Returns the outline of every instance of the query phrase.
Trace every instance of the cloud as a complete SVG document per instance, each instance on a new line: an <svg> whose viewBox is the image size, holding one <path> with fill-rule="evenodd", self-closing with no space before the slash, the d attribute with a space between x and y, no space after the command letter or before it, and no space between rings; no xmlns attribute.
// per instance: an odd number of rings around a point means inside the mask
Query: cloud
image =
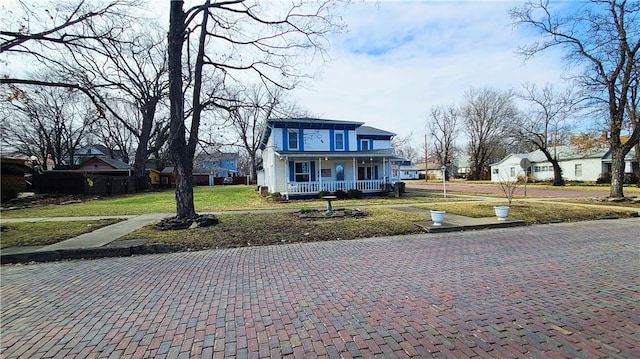
<svg viewBox="0 0 640 359"><path fill-rule="evenodd" d="M294 91L294 96L301 105L320 117L358 121L405 136L414 132L414 141L419 142L425 130L429 110L432 106L458 104L469 89L487 86L505 90L521 87L525 82L543 83L550 82L562 87L561 75L565 69L560 54L552 52L525 62L516 52L518 46L534 41L534 37L523 30L512 28L506 11L517 3L473 1L447 2L432 1L412 2L389 2L364 3L351 4L342 15L349 31L332 38L331 60L324 68L320 76L305 87Z"/></svg>

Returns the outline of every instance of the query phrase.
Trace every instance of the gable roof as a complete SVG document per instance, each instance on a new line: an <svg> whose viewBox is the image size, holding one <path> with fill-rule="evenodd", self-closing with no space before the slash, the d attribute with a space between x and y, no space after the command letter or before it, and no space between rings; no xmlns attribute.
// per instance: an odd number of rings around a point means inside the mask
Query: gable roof
<svg viewBox="0 0 640 359"><path fill-rule="evenodd" d="M586 150L581 150L576 146L556 146L548 148L548 151L553 155L557 156L559 161L565 161L575 159L598 158L603 159L609 151L607 149L593 148ZM491 165L492 166L496 166L501 164L512 158L519 160L526 158L533 163L540 163L549 162L542 151L538 149L528 153L512 153L508 155L501 160Z"/></svg>
<svg viewBox="0 0 640 359"><path fill-rule="evenodd" d="M132 166L119 160L106 157L92 156L94 157L89 157L82 161L78 166L80 168L89 162L96 160L99 161L103 162L108 165L114 169L119 170L131 170Z"/></svg>

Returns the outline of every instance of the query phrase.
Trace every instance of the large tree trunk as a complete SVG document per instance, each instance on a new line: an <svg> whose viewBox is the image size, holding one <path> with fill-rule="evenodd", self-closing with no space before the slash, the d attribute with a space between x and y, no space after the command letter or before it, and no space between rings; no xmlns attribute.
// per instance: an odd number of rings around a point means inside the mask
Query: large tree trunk
<svg viewBox="0 0 640 359"><path fill-rule="evenodd" d="M145 167L148 156L148 149L152 131L158 99L152 98L145 102L145 107L142 112L143 119L142 127L138 139L138 147L136 151L134 162L134 175L140 177L145 176Z"/></svg>
<svg viewBox="0 0 640 359"><path fill-rule="evenodd" d="M612 161L611 174L610 197L615 198L623 198L624 196L623 192L624 178L624 166L625 168L624 158L626 154L621 147L615 146L617 147L612 146L611 151L611 157Z"/></svg>
<svg viewBox="0 0 640 359"><path fill-rule="evenodd" d="M176 202L177 218L182 219L195 219L196 215L193 197L192 174L192 162L189 158L185 136L184 113L184 102L182 76L182 49L185 37L185 14L183 10L183 1L172 0L170 6L170 24L168 38L169 97L170 101L170 124L169 147L171 158L175 166L176 186Z"/></svg>
<svg viewBox="0 0 640 359"><path fill-rule="evenodd" d="M565 182L562 176L562 170L556 157L552 156L547 147L544 147L536 144L537 147L542 151L546 158L552 165L554 172L554 177L553 186L564 186Z"/></svg>

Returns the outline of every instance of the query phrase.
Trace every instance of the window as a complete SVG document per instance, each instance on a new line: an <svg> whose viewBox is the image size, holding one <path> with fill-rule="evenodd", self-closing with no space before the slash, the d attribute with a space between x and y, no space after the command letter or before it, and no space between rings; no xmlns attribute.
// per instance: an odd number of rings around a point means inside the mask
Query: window
<svg viewBox="0 0 640 359"><path fill-rule="evenodd" d="M338 150L344 150L344 134L342 133L336 133L335 136L335 149Z"/></svg>
<svg viewBox="0 0 640 359"><path fill-rule="evenodd" d="M515 177L516 173L515 175L515 167L510 167L510 175L511 177Z"/></svg>
<svg viewBox="0 0 640 359"><path fill-rule="evenodd" d="M361 149L362 151L366 151L369 150L369 141L367 140L362 140L361 143Z"/></svg>
<svg viewBox="0 0 640 359"><path fill-rule="evenodd" d="M370 167L358 167L358 180L368 180L372 179L372 168Z"/></svg>
<svg viewBox="0 0 640 359"><path fill-rule="evenodd" d="M288 148L291 149L298 149L298 131L296 130L291 129L289 130L288 131Z"/></svg>
<svg viewBox="0 0 640 359"><path fill-rule="evenodd" d="M575 176L578 177L582 177L582 164L575 164Z"/></svg>
<svg viewBox="0 0 640 359"><path fill-rule="evenodd" d="M492 171L493 174L499 174L499 168L494 168Z"/></svg>
<svg viewBox="0 0 640 359"><path fill-rule="evenodd" d="M310 163L308 162L296 162L295 165L295 181L298 182L309 182L310 180Z"/></svg>
<svg viewBox="0 0 640 359"><path fill-rule="evenodd" d="M321 172L321 177L328 178L330 178L332 176L332 172L330 168L326 168L328 169L322 169Z"/></svg>

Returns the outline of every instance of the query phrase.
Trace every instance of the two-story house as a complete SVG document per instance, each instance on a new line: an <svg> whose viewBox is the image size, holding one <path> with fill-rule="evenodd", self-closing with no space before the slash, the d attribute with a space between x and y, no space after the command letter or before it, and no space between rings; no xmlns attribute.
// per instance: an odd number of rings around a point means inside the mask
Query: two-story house
<svg viewBox="0 0 640 359"><path fill-rule="evenodd" d="M286 197L315 195L322 191L334 192L338 190L347 191L356 188L364 193L382 193L388 184L397 181L398 166L403 159L396 157L391 145L391 140L396 134L367 126L360 122L306 118L279 118L268 120L261 138L260 147L262 151L263 169L258 172L258 186L267 187L270 193L279 192Z"/></svg>

